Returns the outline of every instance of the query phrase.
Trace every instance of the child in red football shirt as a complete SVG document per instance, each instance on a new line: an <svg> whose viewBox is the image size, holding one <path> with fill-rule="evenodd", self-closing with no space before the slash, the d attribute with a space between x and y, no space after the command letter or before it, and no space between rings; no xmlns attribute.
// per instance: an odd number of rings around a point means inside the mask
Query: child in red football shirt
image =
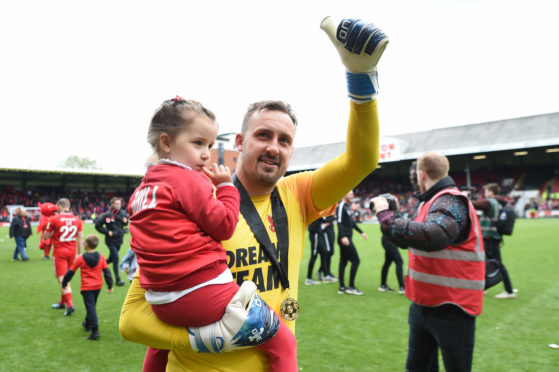
<svg viewBox="0 0 559 372"><path fill-rule="evenodd" d="M152 306L153 311L161 320L175 325L198 327L213 323L222 318L225 308L239 289L227 265L227 256L220 241L228 239L233 235L239 217L240 195L233 183L229 168L223 165L207 167L218 129L214 114L198 102L178 97L164 102L154 114L148 132L148 141L154 150L153 163L149 167L140 185L133 194L129 203L131 246L136 254L140 273L140 285L147 290L145 297ZM268 354L272 371L297 371L295 336L283 323L276 335L270 334L270 340L258 346ZM144 370L164 370L167 354L159 351L144 362ZM280 325L279 319L274 323Z"/></svg>
<svg viewBox="0 0 559 372"><path fill-rule="evenodd" d="M62 283L62 288L65 288L72 278L78 268L81 268L81 292L86 310L86 317L82 324L85 330L91 332L87 339L90 340L97 340L100 336L98 328L98 319L96 309L97 300L103 283L102 272L108 287L107 293L113 293L113 281L110 270L108 268L105 257L100 253L95 251L100 239L96 235L92 234L87 236L84 242L85 253L77 258L71 267L64 276Z"/></svg>

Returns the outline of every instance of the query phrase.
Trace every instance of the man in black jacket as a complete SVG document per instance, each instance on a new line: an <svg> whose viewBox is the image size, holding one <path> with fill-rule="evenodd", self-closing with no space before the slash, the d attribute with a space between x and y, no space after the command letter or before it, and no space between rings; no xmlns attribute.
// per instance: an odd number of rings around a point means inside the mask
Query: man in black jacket
<svg viewBox="0 0 559 372"><path fill-rule="evenodd" d="M405 294L403 274L403 260L399 251L398 246L391 242L384 234L381 238L381 244L385 251L385 260L381 270L381 284L379 288L379 292L391 292L395 291L387 285L387 279L388 271L392 262L394 262L396 267L396 273L399 286L398 294ZM420 193L419 186L417 182L417 165L416 161L413 161L409 170L409 178L412 188L414 198L418 198ZM417 201L409 212L408 217L410 219L414 219L418 212L419 204ZM372 202L369 207L374 214L374 204ZM400 211L395 211L395 217L401 217Z"/></svg>
<svg viewBox="0 0 559 372"><path fill-rule="evenodd" d="M125 283L120 279L119 272L119 251L123 242L124 228L129 223L129 217L127 212L121 208L121 199L117 197L114 197L110 199L111 206L110 210L98 217L95 223L95 227L97 231L105 235L105 243L109 249L110 253L106 263L112 263L116 282L116 285L121 286Z"/></svg>
<svg viewBox="0 0 559 372"><path fill-rule="evenodd" d="M26 246L26 241L28 237L32 234L32 231L29 219L26 215L25 208L17 208L16 213L13 218L10 227L9 233L9 237L15 239L16 247L14 251L13 257L12 261L19 261L18 255L21 255L22 261L28 261L29 259L25 252Z"/></svg>
<svg viewBox="0 0 559 372"><path fill-rule="evenodd" d="M364 293L356 288L354 283L356 274L360 261L357 251L352 241L353 229L357 230L366 241L367 236L357 225L354 221L351 206L351 202L354 196L353 191L349 191L338 205L336 213L337 217L338 235L337 240L340 247L339 278L340 285L338 293L343 294L361 295ZM344 276L345 268L348 261L351 262L349 286L345 288Z"/></svg>

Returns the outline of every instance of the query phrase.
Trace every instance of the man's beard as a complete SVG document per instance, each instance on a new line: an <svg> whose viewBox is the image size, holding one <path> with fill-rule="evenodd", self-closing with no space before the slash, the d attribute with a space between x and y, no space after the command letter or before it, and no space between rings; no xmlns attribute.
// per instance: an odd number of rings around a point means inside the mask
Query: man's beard
<svg viewBox="0 0 559 372"><path fill-rule="evenodd" d="M282 169L282 163L279 157L275 157L271 156L262 155L258 157L256 165L255 173L255 177L257 182L264 186L274 186L277 182L285 173L285 169ZM270 169L266 168L266 161L274 164L274 168Z"/></svg>

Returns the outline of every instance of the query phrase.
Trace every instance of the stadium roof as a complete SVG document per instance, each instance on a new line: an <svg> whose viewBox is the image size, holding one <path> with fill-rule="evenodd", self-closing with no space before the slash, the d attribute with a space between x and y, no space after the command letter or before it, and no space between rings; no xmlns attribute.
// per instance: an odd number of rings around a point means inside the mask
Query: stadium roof
<svg viewBox="0 0 559 372"><path fill-rule="evenodd" d="M448 156L540 147L559 145L559 112L511 119L430 130L380 138L381 152L380 162L386 162L415 159L425 152L430 151L438 151ZM315 169L344 152L345 142L335 143L309 147L295 148L288 172Z"/></svg>

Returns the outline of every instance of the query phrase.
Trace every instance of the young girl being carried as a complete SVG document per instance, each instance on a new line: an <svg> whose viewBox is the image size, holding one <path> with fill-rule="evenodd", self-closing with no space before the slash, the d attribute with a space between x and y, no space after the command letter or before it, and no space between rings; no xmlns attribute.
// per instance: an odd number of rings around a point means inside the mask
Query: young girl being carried
<svg viewBox="0 0 559 372"><path fill-rule="evenodd" d="M141 286L147 290L146 297L154 312L162 320L173 325L197 327L213 323L221 319L228 304L239 290L227 265L227 256L220 241L228 239L233 235L239 216L240 195L233 184L230 170L226 166L214 164L208 167L210 151L216 140L218 129L214 114L198 102L178 97L165 101L154 114L148 130L148 141L154 150L154 158L140 185L133 194L129 203L131 246L137 256ZM297 371L295 336L271 309L271 323L277 324L269 334L257 335L268 341L258 346L266 352L269 358L271 371ZM166 360L166 352L157 352L157 358L163 357L162 365Z"/></svg>

